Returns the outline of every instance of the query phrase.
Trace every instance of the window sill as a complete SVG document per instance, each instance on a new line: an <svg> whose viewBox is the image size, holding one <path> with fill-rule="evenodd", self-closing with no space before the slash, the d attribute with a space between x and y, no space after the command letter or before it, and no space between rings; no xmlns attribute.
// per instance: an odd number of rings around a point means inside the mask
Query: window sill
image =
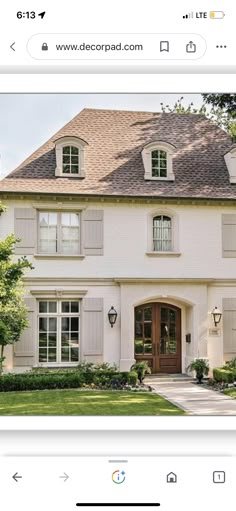
<svg viewBox="0 0 236 511"><path fill-rule="evenodd" d="M39 363L33 366L33 368L37 369L44 368L56 368L54 369L66 368L77 367L79 363L79 361L77 362L61 362L63 363L53 362L47 363L45 362Z"/></svg>
<svg viewBox="0 0 236 511"><path fill-rule="evenodd" d="M146 255L152 257L177 257L181 256L181 253L179 252L171 251L164 251L160 252L154 251L150 251L152 252L146 252Z"/></svg>
<svg viewBox="0 0 236 511"><path fill-rule="evenodd" d="M36 253L38 254L34 254L34 258L41 259L84 259L85 257L85 255L81 254L72 254L74 255L66 254L42 254Z"/></svg>
<svg viewBox="0 0 236 511"><path fill-rule="evenodd" d="M64 178L73 179L77 178L78 179L84 179L85 177L85 175L77 174L73 174L67 173L69 174L64 173L60 173L62 174L55 174L55 177L60 178Z"/></svg>
<svg viewBox="0 0 236 511"><path fill-rule="evenodd" d="M166 177L158 177L147 175L145 175L144 178L145 180L154 181L175 181L175 177L174 175L170 175Z"/></svg>

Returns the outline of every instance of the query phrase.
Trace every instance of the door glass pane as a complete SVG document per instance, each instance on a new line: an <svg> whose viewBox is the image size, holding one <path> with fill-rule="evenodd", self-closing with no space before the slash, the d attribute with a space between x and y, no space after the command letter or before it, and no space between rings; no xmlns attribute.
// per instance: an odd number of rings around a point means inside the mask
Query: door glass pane
<svg viewBox="0 0 236 511"><path fill-rule="evenodd" d="M135 337L138 338L143 338L143 334L142 323L136 322L135 327Z"/></svg>
<svg viewBox="0 0 236 511"><path fill-rule="evenodd" d="M135 355L142 355L147 354L152 355L152 306L148 306L144 307L138 307L135 311L135 336L134 347Z"/></svg>
<svg viewBox="0 0 236 511"><path fill-rule="evenodd" d="M143 340L141 339L135 339L135 354L143 354Z"/></svg>
<svg viewBox="0 0 236 511"><path fill-rule="evenodd" d="M152 319L152 308L150 307L146 308L144 310L144 321L151 321Z"/></svg>
<svg viewBox="0 0 236 511"><path fill-rule="evenodd" d="M143 310L140 308L139 308L135 310L135 317L136 321L142 321L143 315Z"/></svg>
<svg viewBox="0 0 236 511"><path fill-rule="evenodd" d="M150 340L145 340L144 347L144 353L147 354L152 354L152 341Z"/></svg>
<svg viewBox="0 0 236 511"><path fill-rule="evenodd" d="M160 354L171 355L177 353L177 347L176 324L176 312L172 309L161 307L161 329L160 350Z"/></svg>
<svg viewBox="0 0 236 511"><path fill-rule="evenodd" d="M146 338L151 339L152 335L152 323L150 322L151 323L147 322L149 323L144 323L144 334L145 340Z"/></svg>

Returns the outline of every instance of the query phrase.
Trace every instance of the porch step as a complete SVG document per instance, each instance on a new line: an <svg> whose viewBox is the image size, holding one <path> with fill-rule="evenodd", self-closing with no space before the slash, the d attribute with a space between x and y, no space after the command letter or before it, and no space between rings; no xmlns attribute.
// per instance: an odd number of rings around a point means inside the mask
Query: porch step
<svg viewBox="0 0 236 511"><path fill-rule="evenodd" d="M193 381L193 377L190 376L185 374L156 374L158 375L153 374L151 375L147 375L145 378L144 383L148 384L152 384L168 382L189 382Z"/></svg>

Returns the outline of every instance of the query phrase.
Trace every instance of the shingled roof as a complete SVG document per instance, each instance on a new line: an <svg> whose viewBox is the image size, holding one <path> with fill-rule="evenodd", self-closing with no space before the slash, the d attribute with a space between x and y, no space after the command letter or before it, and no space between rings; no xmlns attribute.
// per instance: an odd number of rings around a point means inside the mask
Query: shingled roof
<svg viewBox="0 0 236 511"><path fill-rule="evenodd" d="M28 158L14 171L0 182L0 192L31 192L53 194L69 194L84 195L177 198L217 198L236 199L236 185L230 184L228 172L224 159L224 155L232 145L229 136L212 122L201 115L191 114L161 113L109 110L84 109L73 119ZM86 141L85 156L85 178L55 177L56 160L55 153L55 140L64 136L76 136ZM173 159L173 169L176 181L145 181L141 151L146 144L157 140L173 144L176 148Z"/></svg>

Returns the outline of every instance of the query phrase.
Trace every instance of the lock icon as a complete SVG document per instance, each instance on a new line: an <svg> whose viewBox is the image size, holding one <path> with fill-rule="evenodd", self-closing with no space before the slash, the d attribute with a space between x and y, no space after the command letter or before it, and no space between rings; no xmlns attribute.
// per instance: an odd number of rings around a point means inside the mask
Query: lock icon
<svg viewBox="0 0 236 511"><path fill-rule="evenodd" d="M43 52L44 51L47 51L48 50L48 46L47 43L43 43L41 48Z"/></svg>
<svg viewBox="0 0 236 511"><path fill-rule="evenodd" d="M189 53L196 53L196 44L191 41L186 45L186 52Z"/></svg>

